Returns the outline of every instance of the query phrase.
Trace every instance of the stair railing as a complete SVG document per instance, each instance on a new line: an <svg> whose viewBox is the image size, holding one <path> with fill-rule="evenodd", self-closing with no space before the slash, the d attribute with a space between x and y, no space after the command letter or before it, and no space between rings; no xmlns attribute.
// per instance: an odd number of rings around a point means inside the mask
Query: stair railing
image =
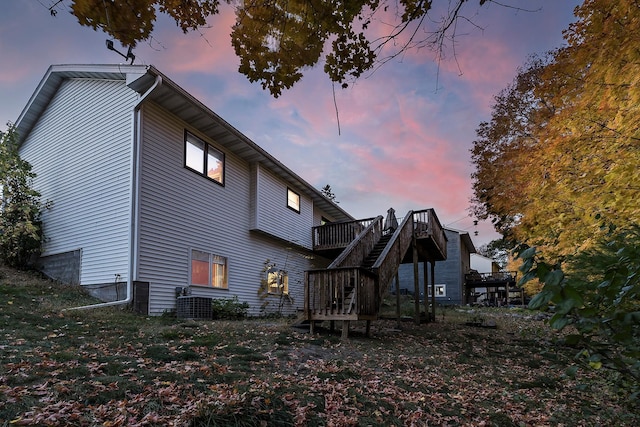
<svg viewBox="0 0 640 427"><path fill-rule="evenodd" d="M332 268L348 266L360 266L364 260L371 251L382 235L383 219L381 215L372 220L368 226L361 231L358 235L327 268Z"/></svg>
<svg viewBox="0 0 640 427"><path fill-rule="evenodd" d="M316 319L324 317L333 318L348 317L355 314L375 314L378 308L369 295L376 295L376 281L374 275L358 267L340 267L331 269L310 270L306 272L305 302L304 309L309 319Z"/></svg>
<svg viewBox="0 0 640 427"><path fill-rule="evenodd" d="M373 272L377 272L379 285L379 293L377 297L381 301L382 296L387 290L400 265L405 254L412 242L414 226L413 221L413 212L410 210L392 236L389 242L372 267Z"/></svg>

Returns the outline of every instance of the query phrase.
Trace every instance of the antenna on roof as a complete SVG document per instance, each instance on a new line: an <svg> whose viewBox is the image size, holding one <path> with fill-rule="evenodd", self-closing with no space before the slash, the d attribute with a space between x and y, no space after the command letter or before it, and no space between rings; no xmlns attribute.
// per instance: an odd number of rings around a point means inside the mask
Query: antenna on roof
<svg viewBox="0 0 640 427"><path fill-rule="evenodd" d="M127 60L131 59L131 64L132 66L135 60L135 56L132 52L132 46L129 46L128 50L126 55L115 49L114 45L113 40L106 39L106 46L108 50L111 50L117 53L121 56Z"/></svg>

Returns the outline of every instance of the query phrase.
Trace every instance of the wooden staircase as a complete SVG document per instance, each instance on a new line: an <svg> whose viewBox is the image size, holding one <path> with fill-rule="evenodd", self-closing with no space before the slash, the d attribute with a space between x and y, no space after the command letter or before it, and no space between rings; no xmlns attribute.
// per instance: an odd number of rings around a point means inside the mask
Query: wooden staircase
<svg viewBox="0 0 640 427"><path fill-rule="evenodd" d="M378 259L391 239L393 234L389 233L382 236L374 246L371 251L362 263L361 267L367 269L371 270L371 269Z"/></svg>
<svg viewBox="0 0 640 427"><path fill-rule="evenodd" d="M398 227L390 232L384 234L382 216L377 217L362 229L326 269L312 270L305 272L305 294L304 315L313 329L314 322L342 320L345 324L343 328L343 338L351 320L367 320L367 327L370 320L377 320L383 296L386 292L411 246L416 244L416 235L423 239L429 238L430 244L435 244L441 259L446 258L446 247L440 243L447 241L433 210L415 212L410 211ZM434 230L438 233L434 240Z"/></svg>

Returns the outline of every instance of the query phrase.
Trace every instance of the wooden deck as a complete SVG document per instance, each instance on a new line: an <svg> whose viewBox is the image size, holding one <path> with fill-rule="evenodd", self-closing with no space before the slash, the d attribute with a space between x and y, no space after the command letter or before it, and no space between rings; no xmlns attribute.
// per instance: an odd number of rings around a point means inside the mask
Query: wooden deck
<svg viewBox="0 0 640 427"><path fill-rule="evenodd" d="M407 262L416 262L416 254L422 261L437 261L446 259L446 235L433 209L410 211L396 229L384 232L382 216L365 220L328 224L313 228L313 238L314 250L324 254L331 253L337 254L328 268L307 271L305 275L305 294L304 311L305 319L310 321L339 320L347 322L353 320L377 320L378 314L383 296L387 291L401 264ZM379 254L374 249L379 242L381 249ZM413 247L416 251L408 250Z"/></svg>

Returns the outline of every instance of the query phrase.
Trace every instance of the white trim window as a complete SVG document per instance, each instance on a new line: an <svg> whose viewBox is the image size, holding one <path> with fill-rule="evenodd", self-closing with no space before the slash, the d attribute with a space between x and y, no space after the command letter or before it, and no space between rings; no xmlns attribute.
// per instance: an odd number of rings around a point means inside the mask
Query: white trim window
<svg viewBox="0 0 640 427"><path fill-rule="evenodd" d="M203 286L224 289L228 289L227 272L227 258L206 252L192 249L190 257L190 284L193 286Z"/></svg>
<svg viewBox="0 0 640 427"><path fill-rule="evenodd" d="M280 295L280 294L289 295L288 280L288 272L281 270L273 269L267 271L267 277L268 293Z"/></svg>
<svg viewBox="0 0 640 427"><path fill-rule="evenodd" d="M446 284L436 284L435 287L435 294L436 298L441 297L446 297ZM428 287L428 296L431 297L432 293L432 287L430 284Z"/></svg>
<svg viewBox="0 0 640 427"><path fill-rule="evenodd" d="M185 167L198 173L208 178L221 185L224 185L224 181L225 157L223 153L204 141L185 131Z"/></svg>
<svg viewBox="0 0 640 427"><path fill-rule="evenodd" d="M287 188L287 207L298 213L300 213L300 195L294 191L290 188Z"/></svg>

